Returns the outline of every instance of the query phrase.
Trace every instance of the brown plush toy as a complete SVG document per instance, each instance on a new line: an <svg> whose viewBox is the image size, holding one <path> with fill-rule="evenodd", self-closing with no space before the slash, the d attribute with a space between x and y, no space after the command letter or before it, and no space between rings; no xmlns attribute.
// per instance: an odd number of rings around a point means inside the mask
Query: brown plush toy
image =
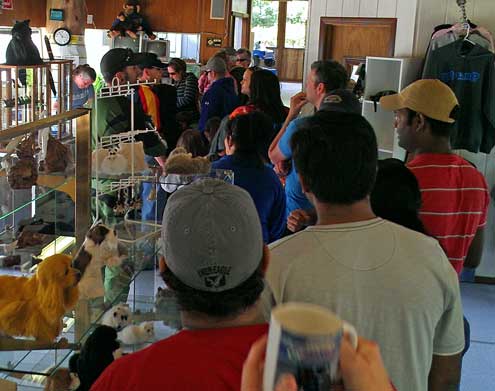
<svg viewBox="0 0 495 391"><path fill-rule="evenodd" d="M206 174L210 172L211 164L207 158L203 157L197 157L193 158L191 153L189 153L182 147L177 147L172 151L167 159L163 169L165 174L191 175L192 174Z"/></svg>
<svg viewBox="0 0 495 391"><path fill-rule="evenodd" d="M63 315L74 307L78 299L78 291L77 284L79 280L79 272L71 266L72 257L62 254L57 254L47 258L38 265L36 274L30 277L0 276L0 333L5 335L12 336L34 337L38 342L52 342L61 332Z"/></svg>

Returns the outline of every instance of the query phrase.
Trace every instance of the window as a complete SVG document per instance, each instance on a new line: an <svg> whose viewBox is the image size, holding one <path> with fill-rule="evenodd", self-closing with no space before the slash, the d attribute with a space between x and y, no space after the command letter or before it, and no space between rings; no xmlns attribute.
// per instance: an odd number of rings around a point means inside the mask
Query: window
<svg viewBox="0 0 495 391"><path fill-rule="evenodd" d="M308 15L308 1L291 1L287 3L287 14L285 38L285 48L304 48L305 46L307 21Z"/></svg>
<svg viewBox="0 0 495 391"><path fill-rule="evenodd" d="M278 19L278 15L279 1L253 0L252 5L252 31L254 34L255 49L266 50L266 47L277 47Z"/></svg>

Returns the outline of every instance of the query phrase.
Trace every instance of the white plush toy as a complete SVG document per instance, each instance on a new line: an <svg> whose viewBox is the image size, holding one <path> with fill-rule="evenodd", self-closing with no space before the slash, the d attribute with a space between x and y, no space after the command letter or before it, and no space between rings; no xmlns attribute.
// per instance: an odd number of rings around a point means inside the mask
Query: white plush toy
<svg viewBox="0 0 495 391"><path fill-rule="evenodd" d="M116 305L109 310L103 315L102 320L102 324L113 328L119 331L123 329L131 323L132 317L132 313L129 308L128 304L121 304Z"/></svg>
<svg viewBox="0 0 495 391"><path fill-rule="evenodd" d="M126 157L116 151L111 150L107 156L103 160L101 164L101 173L109 175L120 175L126 172L128 167L129 163Z"/></svg>
<svg viewBox="0 0 495 391"><path fill-rule="evenodd" d="M146 342L151 342L154 338L154 326L153 322L145 321L138 325L130 325L124 328L122 331L118 332L118 338L124 345L128 345L139 344Z"/></svg>

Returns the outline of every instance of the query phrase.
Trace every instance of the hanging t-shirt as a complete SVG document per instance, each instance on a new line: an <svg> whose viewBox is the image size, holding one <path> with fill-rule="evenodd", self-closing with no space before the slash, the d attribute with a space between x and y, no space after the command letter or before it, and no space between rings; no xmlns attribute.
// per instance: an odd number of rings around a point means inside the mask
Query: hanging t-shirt
<svg viewBox="0 0 495 391"><path fill-rule="evenodd" d="M425 67L424 78L433 78L443 80L455 93L460 103L460 110L451 139L452 147L456 149L465 149L475 153L480 152L489 153L495 144L495 54L494 54L478 45L473 45L459 40L448 45L437 49L432 52Z"/></svg>
<svg viewBox="0 0 495 391"><path fill-rule="evenodd" d="M145 349L118 359L111 364L98 379L91 389L93 391L131 391L170 390L193 391L201 390L222 391L232 391L240 389L242 368L251 346L255 341L268 331L268 324L259 324L250 326L226 328L195 330L184 330L175 335L155 343Z"/></svg>

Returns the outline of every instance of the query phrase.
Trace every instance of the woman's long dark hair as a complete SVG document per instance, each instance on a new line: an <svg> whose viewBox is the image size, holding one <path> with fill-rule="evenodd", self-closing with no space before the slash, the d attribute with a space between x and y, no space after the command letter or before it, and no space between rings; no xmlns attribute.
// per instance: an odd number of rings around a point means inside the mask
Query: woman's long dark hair
<svg viewBox="0 0 495 391"><path fill-rule="evenodd" d="M227 122L227 137L231 137L233 143L235 147L234 159L244 160L248 159L255 162L258 167L262 167L268 160L268 151L270 131L273 125L271 120L267 115L260 111L255 111L248 114L237 116Z"/></svg>
<svg viewBox="0 0 495 391"><path fill-rule="evenodd" d="M280 85L278 77L272 72L262 69L253 72L250 83L250 98L249 103L254 105L261 111L269 116L272 120L272 122L280 124L284 122L287 115L287 113L282 101L280 93Z"/></svg>

